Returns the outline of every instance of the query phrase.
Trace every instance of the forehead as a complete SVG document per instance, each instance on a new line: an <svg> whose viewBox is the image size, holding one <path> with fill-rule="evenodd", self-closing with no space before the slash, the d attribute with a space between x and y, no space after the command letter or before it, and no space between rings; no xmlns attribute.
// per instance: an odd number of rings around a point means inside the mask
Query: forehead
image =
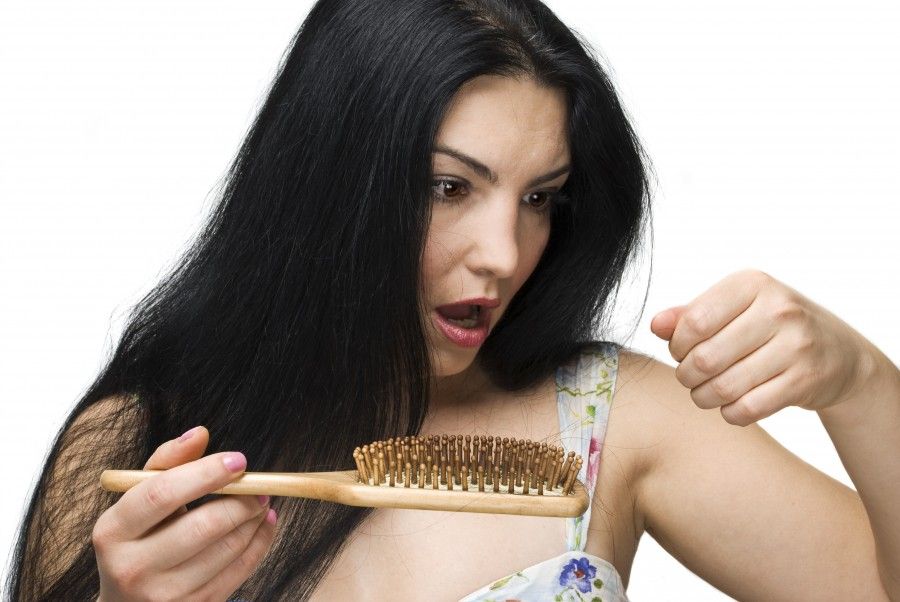
<svg viewBox="0 0 900 602"><path fill-rule="evenodd" d="M565 92L561 89L544 87L529 79L515 79L493 75L474 78L462 86L451 102L437 134L435 148L452 148L477 159L501 172L515 172L524 169L545 169L548 165L559 166L569 161L567 134L567 105ZM450 155L436 152L432 156L435 163L448 164L456 163Z"/></svg>

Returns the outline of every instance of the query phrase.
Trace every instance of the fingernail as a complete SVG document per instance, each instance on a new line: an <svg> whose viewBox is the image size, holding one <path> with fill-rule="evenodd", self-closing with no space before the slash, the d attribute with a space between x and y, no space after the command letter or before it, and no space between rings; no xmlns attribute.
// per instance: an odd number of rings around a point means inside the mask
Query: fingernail
<svg viewBox="0 0 900 602"><path fill-rule="evenodd" d="M259 495L258 498L259 502L261 506L265 506L268 502L270 498L270 496L266 495Z"/></svg>
<svg viewBox="0 0 900 602"><path fill-rule="evenodd" d="M198 427L194 427L182 434L177 440L178 442L182 442L193 437Z"/></svg>
<svg viewBox="0 0 900 602"><path fill-rule="evenodd" d="M273 525L277 524L276 523L277 517L275 510L270 508L266 516L266 521Z"/></svg>
<svg viewBox="0 0 900 602"><path fill-rule="evenodd" d="M239 472L245 469L247 464L246 458L241 452L233 452L225 455L223 458L223 463L228 470L232 472Z"/></svg>

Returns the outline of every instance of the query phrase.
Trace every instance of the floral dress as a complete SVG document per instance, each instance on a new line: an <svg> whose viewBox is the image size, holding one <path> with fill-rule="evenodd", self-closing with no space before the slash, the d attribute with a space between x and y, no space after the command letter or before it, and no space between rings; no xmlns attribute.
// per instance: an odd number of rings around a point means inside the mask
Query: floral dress
<svg viewBox="0 0 900 602"><path fill-rule="evenodd" d="M591 509L590 505L582 516L566 519L566 538L567 552L500 579L463 598L459 602L629 602L616 568L606 560L584 552ZM578 357L558 368L556 373L558 409L561 434L560 439L567 452L574 451L587 459L577 477L584 484L591 499L594 491L615 383L618 364L617 348L612 343L598 342Z"/></svg>

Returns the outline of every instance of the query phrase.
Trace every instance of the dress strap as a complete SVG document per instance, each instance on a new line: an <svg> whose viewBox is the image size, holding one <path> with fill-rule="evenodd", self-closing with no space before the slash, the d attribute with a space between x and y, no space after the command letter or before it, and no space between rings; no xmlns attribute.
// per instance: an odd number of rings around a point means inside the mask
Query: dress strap
<svg viewBox="0 0 900 602"><path fill-rule="evenodd" d="M615 344L607 342L597 342L556 370L557 397L560 432L560 440L566 452L573 451L585 460L576 478L585 485L591 501L594 492L615 384L618 364L618 349ZM587 531L591 515L590 504L582 516L566 519L566 549L584 551Z"/></svg>

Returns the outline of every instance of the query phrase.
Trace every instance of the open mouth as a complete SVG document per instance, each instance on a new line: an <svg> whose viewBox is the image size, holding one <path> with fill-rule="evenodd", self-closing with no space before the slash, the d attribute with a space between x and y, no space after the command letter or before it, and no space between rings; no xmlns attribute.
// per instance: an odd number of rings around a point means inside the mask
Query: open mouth
<svg viewBox="0 0 900 602"><path fill-rule="evenodd" d="M482 326L488 314L480 305L459 305L455 306L445 306L437 308L438 313L449 322L460 327L470 329Z"/></svg>

